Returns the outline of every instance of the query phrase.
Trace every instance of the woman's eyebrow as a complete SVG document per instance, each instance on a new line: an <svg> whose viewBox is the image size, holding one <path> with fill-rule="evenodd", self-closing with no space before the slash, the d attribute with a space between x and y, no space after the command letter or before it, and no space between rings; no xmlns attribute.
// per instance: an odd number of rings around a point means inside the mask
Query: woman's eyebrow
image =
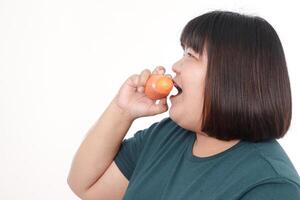
<svg viewBox="0 0 300 200"><path fill-rule="evenodd" d="M188 51L197 58L199 59L200 57L199 53L198 53L194 50L191 48L187 48Z"/></svg>
<svg viewBox="0 0 300 200"><path fill-rule="evenodd" d="M195 51L190 47L185 47L187 46L183 43L181 43L181 48L182 46L183 51L189 50L189 52L191 52L194 56L199 57L198 53L195 52L197 51Z"/></svg>

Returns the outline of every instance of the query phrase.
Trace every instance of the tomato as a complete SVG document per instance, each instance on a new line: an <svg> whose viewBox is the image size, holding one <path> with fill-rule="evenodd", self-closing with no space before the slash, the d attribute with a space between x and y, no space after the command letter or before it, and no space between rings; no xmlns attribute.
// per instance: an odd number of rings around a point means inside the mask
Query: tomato
<svg viewBox="0 0 300 200"><path fill-rule="evenodd" d="M144 93L151 99L155 100L165 98L171 91L173 87L173 80L169 77L164 75L158 74L154 74L150 76L146 83L145 87L145 91Z"/></svg>

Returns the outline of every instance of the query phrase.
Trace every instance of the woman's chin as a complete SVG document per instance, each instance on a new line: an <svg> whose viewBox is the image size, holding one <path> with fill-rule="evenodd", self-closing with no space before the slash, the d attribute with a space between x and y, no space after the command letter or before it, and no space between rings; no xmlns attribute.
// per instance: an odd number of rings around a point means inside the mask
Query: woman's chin
<svg viewBox="0 0 300 200"><path fill-rule="evenodd" d="M179 112L178 108L173 107L173 109L171 105L171 108L169 110L169 116L172 120L173 121L179 126L184 129L191 131L195 132L194 131L194 127L195 128L193 125L195 124L190 121L189 120L188 122L189 118L186 118L184 112Z"/></svg>
<svg viewBox="0 0 300 200"><path fill-rule="evenodd" d="M180 124L180 120L179 119L182 114L178 113L178 108L176 111L176 107L172 106L171 106L169 110L169 116L172 120L178 124Z"/></svg>

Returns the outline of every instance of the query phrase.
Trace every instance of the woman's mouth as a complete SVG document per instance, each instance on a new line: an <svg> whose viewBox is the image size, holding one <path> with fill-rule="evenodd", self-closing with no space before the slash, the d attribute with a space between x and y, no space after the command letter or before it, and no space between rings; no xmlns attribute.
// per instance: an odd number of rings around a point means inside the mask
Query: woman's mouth
<svg viewBox="0 0 300 200"><path fill-rule="evenodd" d="M179 96L182 92L182 88L178 85L177 84L177 83L173 81L174 85L174 86L177 90L177 94L175 95L171 95L170 98L173 98Z"/></svg>

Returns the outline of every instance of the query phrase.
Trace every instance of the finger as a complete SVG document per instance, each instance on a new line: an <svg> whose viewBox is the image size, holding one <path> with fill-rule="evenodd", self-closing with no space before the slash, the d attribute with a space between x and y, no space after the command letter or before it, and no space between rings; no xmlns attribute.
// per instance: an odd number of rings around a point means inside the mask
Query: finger
<svg viewBox="0 0 300 200"><path fill-rule="evenodd" d="M158 104L155 106L159 107L157 108L161 110L161 112L168 110L167 99L168 98L162 98L164 99L160 99Z"/></svg>
<svg viewBox="0 0 300 200"><path fill-rule="evenodd" d="M159 101L158 105L156 102L151 106L150 113L152 115L154 115L162 113L168 110L168 108L167 104L164 104L164 100L159 100Z"/></svg>
<svg viewBox="0 0 300 200"><path fill-rule="evenodd" d="M174 78L169 74L166 74L164 75L168 77L172 79Z"/></svg>
<svg viewBox="0 0 300 200"><path fill-rule="evenodd" d="M129 81L131 82L129 82L132 87L136 87L138 84L139 77L138 74L134 74L130 76L128 80Z"/></svg>
<svg viewBox="0 0 300 200"><path fill-rule="evenodd" d="M167 98L166 97L164 98L159 100L159 104L157 104L163 106L167 105Z"/></svg>
<svg viewBox="0 0 300 200"><path fill-rule="evenodd" d="M146 82L151 74L150 70L149 69L145 69L140 73L139 77L138 86L138 92L144 92L144 89Z"/></svg>
<svg viewBox="0 0 300 200"><path fill-rule="evenodd" d="M165 68L162 66L158 66L153 70L152 74L164 74L165 72Z"/></svg>
<svg viewBox="0 0 300 200"><path fill-rule="evenodd" d="M149 69L145 69L141 72L139 82L140 80L139 85L139 86L143 86L147 83L146 82L150 76L151 75L151 71Z"/></svg>
<svg viewBox="0 0 300 200"><path fill-rule="evenodd" d="M144 91L144 87L143 86L139 86L137 89L138 92L143 93Z"/></svg>

